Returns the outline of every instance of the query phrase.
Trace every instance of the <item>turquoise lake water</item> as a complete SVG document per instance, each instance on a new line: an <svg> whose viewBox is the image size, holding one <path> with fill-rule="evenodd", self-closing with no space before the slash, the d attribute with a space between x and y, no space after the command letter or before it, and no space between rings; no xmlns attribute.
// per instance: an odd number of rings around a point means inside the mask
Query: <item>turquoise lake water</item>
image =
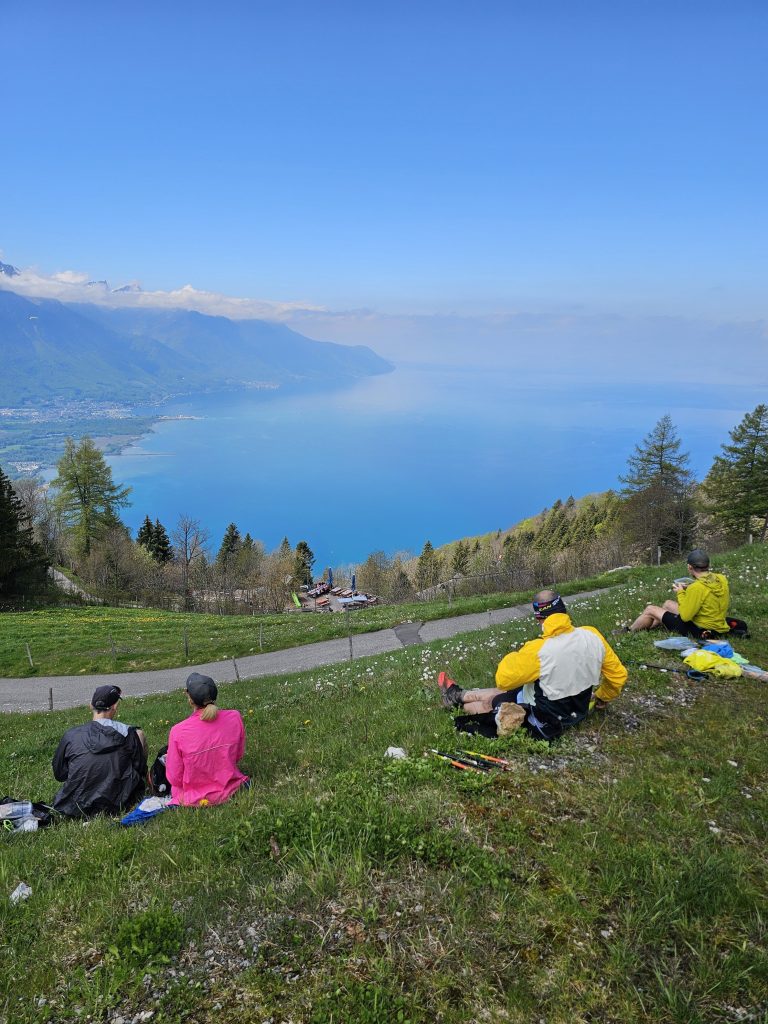
<svg viewBox="0 0 768 1024"><path fill-rule="evenodd" d="M147 513L171 530L181 513L193 515L209 529L214 553L229 521L274 549L285 535L293 545L305 539L317 556L316 567L355 564L373 550L418 552L427 538L436 546L459 537L504 528L560 499L615 487L634 446L669 411L699 476L705 474L731 428L762 399L757 389L608 386L521 375L511 372L410 366L324 394L253 391L200 396L169 402L160 412L165 415L197 417L160 422L155 432L110 460L115 480L133 487L132 504L122 517L135 531Z"/></svg>

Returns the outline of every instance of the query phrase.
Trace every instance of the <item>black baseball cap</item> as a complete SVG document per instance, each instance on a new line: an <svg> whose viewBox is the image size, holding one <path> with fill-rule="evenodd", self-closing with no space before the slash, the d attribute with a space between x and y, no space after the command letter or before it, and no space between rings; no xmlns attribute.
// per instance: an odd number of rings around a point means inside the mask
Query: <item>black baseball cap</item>
<svg viewBox="0 0 768 1024"><path fill-rule="evenodd" d="M91 702L93 709L99 711L104 711L109 709L121 699L122 692L119 687L112 685L104 685L97 688L94 692Z"/></svg>
<svg viewBox="0 0 768 1024"><path fill-rule="evenodd" d="M213 679L208 676L193 672L188 677L186 683L186 691L197 706L202 707L208 704L215 702L218 692L217 687Z"/></svg>

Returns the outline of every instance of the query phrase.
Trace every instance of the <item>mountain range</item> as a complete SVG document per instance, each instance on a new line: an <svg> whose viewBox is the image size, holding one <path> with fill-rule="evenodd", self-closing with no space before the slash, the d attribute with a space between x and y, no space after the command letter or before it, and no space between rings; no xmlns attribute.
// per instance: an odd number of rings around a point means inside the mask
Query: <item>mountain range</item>
<svg viewBox="0 0 768 1024"><path fill-rule="evenodd" d="M158 400L169 395L245 385L334 384L392 371L393 365L364 345L352 346L312 340L281 324L260 320L236 320L189 311L146 308L112 309L87 303L63 303L56 300L24 297L8 289L8 283L0 292L0 405L22 406L43 402L84 400L137 402ZM12 282L15 268L2 263L0 273Z"/></svg>

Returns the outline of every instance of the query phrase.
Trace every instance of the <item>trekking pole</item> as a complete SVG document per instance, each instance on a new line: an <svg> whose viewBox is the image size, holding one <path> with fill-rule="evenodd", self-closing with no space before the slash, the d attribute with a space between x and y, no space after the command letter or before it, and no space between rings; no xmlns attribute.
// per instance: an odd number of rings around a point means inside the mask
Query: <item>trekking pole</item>
<svg viewBox="0 0 768 1024"><path fill-rule="evenodd" d="M488 755L473 751L458 751L459 756L467 756L478 759L491 765L496 766L505 770L511 770L513 766L510 762L504 759Z"/></svg>
<svg viewBox="0 0 768 1024"><path fill-rule="evenodd" d="M470 770L481 774L492 769L490 766L480 766L479 762L474 762L469 759L459 757L430 747L429 753L441 759L448 761L452 766L462 770Z"/></svg>

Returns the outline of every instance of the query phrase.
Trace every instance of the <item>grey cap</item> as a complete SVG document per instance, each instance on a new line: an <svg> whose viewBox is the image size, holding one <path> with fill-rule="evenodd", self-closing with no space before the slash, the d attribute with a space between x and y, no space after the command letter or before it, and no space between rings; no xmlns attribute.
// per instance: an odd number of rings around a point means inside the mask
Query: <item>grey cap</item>
<svg viewBox="0 0 768 1024"><path fill-rule="evenodd" d="M709 568L710 560L707 552L702 549L693 549L687 556L687 564L698 569L705 569Z"/></svg>
<svg viewBox="0 0 768 1024"><path fill-rule="evenodd" d="M217 687L214 681L211 677L194 672L188 676L186 683L186 691L197 706L203 707L216 701L218 692Z"/></svg>

